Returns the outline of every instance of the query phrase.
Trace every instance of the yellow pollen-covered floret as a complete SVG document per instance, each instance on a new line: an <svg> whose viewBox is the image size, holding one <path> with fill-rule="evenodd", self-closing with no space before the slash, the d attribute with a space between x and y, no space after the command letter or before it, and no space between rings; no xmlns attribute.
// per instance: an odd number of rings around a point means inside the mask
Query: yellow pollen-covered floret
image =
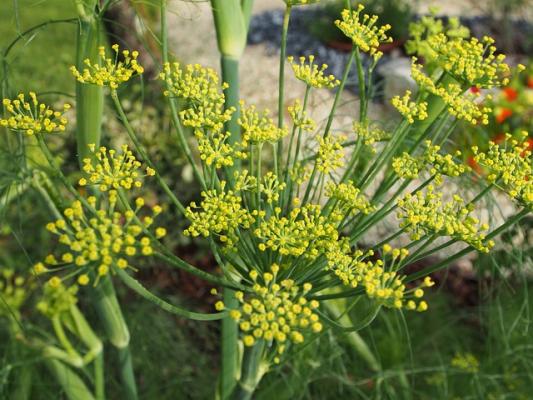
<svg viewBox="0 0 533 400"><path fill-rule="evenodd" d="M120 52L118 44L112 45L113 54L108 59L105 47L100 47L97 60L84 59L85 68L80 72L75 66L71 66L71 71L78 82L93 84L100 86L109 86L113 91L117 89L119 85L130 80L136 74L141 75L144 71L143 67L139 65L137 60L139 53L135 51L124 50Z"/></svg>
<svg viewBox="0 0 533 400"><path fill-rule="evenodd" d="M374 56L375 59L379 59L382 54L378 49L382 43L388 43L392 42L392 38L387 35L387 31L391 30L391 25L375 26L379 18L375 15L371 16L361 12L366 8L360 4L356 9L352 10L344 9L341 15L342 20L336 20L335 24L346 36L352 40L354 46L362 51Z"/></svg>
<svg viewBox="0 0 533 400"><path fill-rule="evenodd" d="M59 243L68 249L62 254L59 261L52 255L48 256L40 269L44 268L46 272L53 272L55 268L46 268L44 263L51 267L59 266L63 267L68 266L76 269L76 274L80 274L77 281L81 285L87 285L89 281L88 271L93 268L99 276L106 276L113 267L124 269L130 266L125 257L133 256L138 254L149 255L153 253L152 240L142 234L150 225L137 220L137 214L141 211L140 207L134 212L128 212L122 213L114 210L117 199L117 194L115 190L110 190L107 202L101 201L99 207L86 209L79 200L74 201L70 206L63 211L64 217L46 225L47 230L59 237Z"/></svg>
<svg viewBox="0 0 533 400"><path fill-rule="evenodd" d="M91 185L96 185L100 191L106 191L116 189L127 189L138 188L142 186L142 179L146 176L152 176L156 173L150 168L146 168L145 174L141 174L141 164L135 157L127 145L123 145L118 153L112 149L108 151L106 147L100 147L97 151L94 144L89 144L91 156L84 159L82 169L86 176L80 179L78 183L82 186Z"/></svg>
<svg viewBox="0 0 533 400"><path fill-rule="evenodd" d="M273 342L276 346L277 353L282 354L285 349L284 344L290 342L294 344L303 343L307 335L320 332L323 328L315 311L320 304L316 301L308 301L305 296L312 289L312 285L307 283L300 287L291 279L285 279L280 281L276 279L279 268L275 268L271 273L265 273L261 276L257 274L249 274L254 282L251 293L245 296L241 294L236 297L240 304L239 308L230 311L230 316L237 322L242 333L244 346L253 346L256 341L261 339ZM260 284L259 279L264 282Z"/></svg>
<svg viewBox="0 0 533 400"><path fill-rule="evenodd" d="M16 132L22 132L29 136L36 135L42 133L55 133L64 131L68 121L64 116L65 112L70 109L70 104L63 104L63 111L57 111L53 109L45 104L38 101L35 93L30 92L27 101L23 93L18 95L16 99L3 99L2 103L7 114L4 118L0 118L0 126L5 127Z"/></svg>
<svg viewBox="0 0 533 400"><path fill-rule="evenodd" d="M290 63L296 78L302 81L310 87L317 88L333 88L339 85L341 82L332 75L327 75L323 72L329 67L325 64L320 67L314 63L314 56L310 55L308 58L304 57L299 57L299 63L295 62L293 57L288 57L288 62Z"/></svg>
<svg viewBox="0 0 533 400"><path fill-rule="evenodd" d="M340 167L344 166L344 149L342 145L346 138L342 135L337 137L330 135L324 138L321 135L318 139L319 147L317 155L316 164L318 170L326 175Z"/></svg>

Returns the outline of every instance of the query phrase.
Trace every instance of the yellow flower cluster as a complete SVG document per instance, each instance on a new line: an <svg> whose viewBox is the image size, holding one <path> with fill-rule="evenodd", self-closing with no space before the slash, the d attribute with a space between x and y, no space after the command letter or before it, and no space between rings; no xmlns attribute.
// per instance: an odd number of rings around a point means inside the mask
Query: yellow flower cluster
<svg viewBox="0 0 533 400"><path fill-rule="evenodd" d="M260 277L262 282L258 282L259 275L257 271L250 272L250 276L254 283L251 293L246 295L239 291L234 294L241 305L236 309L230 310L230 317L238 323L243 336L242 340L245 346L253 346L256 340L262 340L276 344L276 353L280 355L284 353L287 343L300 344L304 342L306 335L320 332L323 328L318 315L314 311L320 306L317 300L308 301L305 297L312 288L311 283L304 283L300 288L292 279L285 279L278 282L277 277L280 267L276 264L272 264L270 272L263 273ZM217 308L222 309L224 305L219 303Z"/></svg>
<svg viewBox="0 0 533 400"><path fill-rule="evenodd" d="M384 130L383 130L378 127L369 126L368 122L362 123L355 121L352 126L353 131L362 142L365 146L369 146L373 154L375 154L376 150L373 146L376 142L378 142L390 139L390 134Z"/></svg>
<svg viewBox="0 0 533 400"><path fill-rule="evenodd" d="M298 185L300 185L306 181L309 180L311 173L309 169L304 163L300 162L296 162L289 170L289 174L291 181L297 184Z"/></svg>
<svg viewBox="0 0 533 400"><path fill-rule="evenodd" d="M64 116L65 112L70 109L70 104L63 104L63 111L55 111L43 103L39 103L35 93L31 92L29 94L30 99L27 101L21 92L15 100L3 99L2 103L6 110L10 115L5 118L0 118L0 125L14 131L22 132L29 136L41 133L52 133L65 131L67 120Z"/></svg>
<svg viewBox="0 0 533 400"><path fill-rule="evenodd" d="M17 275L13 269L7 268L0 268L0 316L8 317L14 314L17 315L19 310L29 295L26 285L27 281L24 277Z"/></svg>
<svg viewBox="0 0 533 400"><path fill-rule="evenodd" d="M319 136L318 139L319 147L316 162L317 169L324 174L328 174L340 167L344 166L344 150L342 143L346 140L345 136L334 137L330 135L326 137Z"/></svg>
<svg viewBox="0 0 533 400"><path fill-rule="evenodd" d="M53 277L44 285L42 298L39 301L36 306L39 311L48 318L52 319L53 318L70 311L71 307L76 305L78 300L77 297L78 288L75 284L67 288L58 277Z"/></svg>
<svg viewBox="0 0 533 400"><path fill-rule="evenodd" d="M378 16L372 16L362 13L364 9L364 5L359 5L356 9L351 11L347 9L343 10L341 16L343 20L336 20L335 24L347 37L351 39L354 45L362 51L374 56L375 59L379 59L382 54L378 49L381 43L392 43L392 38L388 36L386 32L392 28L389 24L379 27L375 26L378 20Z"/></svg>
<svg viewBox="0 0 533 400"><path fill-rule="evenodd" d="M220 191L214 190L203 191L201 195L203 199L199 206L193 201L186 210L185 216L190 222L190 226L183 232L187 236L197 237L201 235L207 237L214 234L218 235L220 240L228 246L232 246L237 240L236 233L239 228L249 228L255 219L254 217L247 209L243 208L241 196L230 190L225 192L226 181L222 181Z"/></svg>
<svg viewBox="0 0 533 400"><path fill-rule="evenodd" d="M445 26L442 19L435 19L434 14L430 16L423 16L416 22L409 24L409 31L410 37L405 46L408 54L417 54L424 58L426 63L432 63L438 55L431 45L432 37L441 34L445 34L449 39L466 38L470 37L470 33L469 29L462 25L457 17L449 17Z"/></svg>
<svg viewBox="0 0 533 400"><path fill-rule="evenodd" d="M307 112L303 110L303 108L299 100L296 100L294 105L288 107L288 111L290 116L293 121L294 126L303 130L303 131L310 132L314 131L316 128L316 122L311 118L307 116Z"/></svg>
<svg viewBox="0 0 533 400"><path fill-rule="evenodd" d="M419 175L426 167L430 166L429 171L430 175L434 175L439 183L442 175L453 177L457 177L470 170L469 166L456 162L452 154L446 154L444 155L439 153L441 147L434 145L429 140L425 142L427 147L422 155L416 156L412 156L405 152L400 156L393 159L392 166L397 175L403 178L412 179L416 179ZM457 151L454 156L458 157L461 155L461 151Z"/></svg>
<svg viewBox="0 0 533 400"><path fill-rule="evenodd" d="M487 174L487 178L491 183L495 183L511 197L526 206L530 208L533 204L532 160L528 142L520 143L507 134L506 143L502 146L498 145L493 142L489 142L489 148L487 152L479 152L478 147L473 147L474 156L474 160L482 166L483 166ZM526 139L528 134L524 131L523 135Z"/></svg>
<svg viewBox="0 0 533 400"><path fill-rule="evenodd" d="M456 353L454 357L452 358L451 362L451 366L467 372L473 373L477 373L479 370L479 362L477 358L471 353Z"/></svg>
<svg viewBox="0 0 533 400"><path fill-rule="evenodd" d="M86 285L90 282L88 272L90 268L95 268L98 277L107 275L113 268L117 267L121 269L127 268L129 264L126 258L140 254L146 256L153 254L152 239L141 234L152 225L154 219L162 210L160 206L153 206L151 216L147 215L138 221L137 213L144 207L144 201L141 197L136 199L136 210L123 213L115 211L118 193L114 190L109 190L108 204L101 202L97 209L97 199L92 196L87 199L90 209L85 211L81 201L77 200L64 210L64 218L47 224L46 229L59 237L59 242L68 248L58 259L52 255L46 256L44 263L39 263L33 268L36 273L49 272L45 265L61 267L68 266L77 266L75 274L80 274L77 281L81 285ZM166 235L166 230L160 227L155 229L155 236L159 238Z"/></svg>
<svg viewBox="0 0 533 400"><path fill-rule="evenodd" d="M109 86L112 90L116 90L120 84L127 82L136 74L142 74L144 71L143 67L139 65L137 60L139 53L135 51L124 50L120 53L118 44L113 44L112 49L115 55L107 59L105 47L101 46L99 49L99 59L93 63L90 59L84 59L85 67L81 73L75 66L71 66L71 71L78 82L93 84L100 86ZM122 55L123 61L118 60Z"/></svg>
<svg viewBox="0 0 533 400"><path fill-rule="evenodd" d="M488 252L494 245L494 241L486 241L484 232L489 228L487 224L481 224L479 220L471 215L473 204L466 205L463 199L455 194L452 200L446 203L442 201L443 193L437 192L433 186L429 185L427 191L419 191L414 195L408 194L397 203L400 209L397 215L401 221L400 226L408 231L412 240L419 240L425 235L434 235L449 236L455 239L463 241L481 252Z"/></svg>
<svg viewBox="0 0 533 400"><path fill-rule="evenodd" d="M339 213L333 213L328 217L321 215L321 207L317 205L308 204L304 206L292 209L288 216L280 216L281 209L277 208L274 211L274 215L260 223L258 228L254 231L254 235L262 241L258 246L261 251L269 249L275 251L284 256L290 255L296 257L303 256L310 259L314 259L325 252L329 246L331 241L336 241L339 235L335 226L339 223L343 216Z"/></svg>
<svg viewBox="0 0 533 400"><path fill-rule="evenodd" d="M495 39L485 36L481 41L474 37L469 40L458 38L451 39L442 33L428 38L428 44L436 53L435 63L442 67L446 72L452 76L464 87L492 88L507 84L509 78L501 78L510 72L510 67L504 61L506 57L502 54L496 55L496 48L493 44Z"/></svg>
<svg viewBox="0 0 533 400"><path fill-rule="evenodd" d="M415 123L415 119L420 121L425 119L428 117L427 108L428 103L424 101L418 102L411 101L411 91L407 90L403 97L397 96L393 97L391 101L392 104L405 119L411 124Z"/></svg>
<svg viewBox="0 0 533 400"><path fill-rule="evenodd" d="M188 108L179 113L184 125L195 128L206 128L215 131L220 131L226 122L230 120L234 109L224 110L225 96L221 91L229 87L226 83L221 84L217 73L212 69L203 67L199 64L187 65L183 70L179 63L170 64L166 63L163 68L163 72L160 73L160 79L164 80L168 88L164 93L165 96L172 96L186 101Z"/></svg>
<svg viewBox="0 0 533 400"><path fill-rule="evenodd" d="M477 100L480 95L465 90L457 83L441 84L437 85L422 71L423 66L416 62L416 58L413 58L411 73L412 77L418 84L420 88L427 91L432 94L441 98L447 106L449 113L457 118L466 121L474 125L481 123L484 125L488 124L489 116L492 111L490 107L480 105Z"/></svg>
<svg viewBox="0 0 533 400"><path fill-rule="evenodd" d="M290 63L296 78L304 82L307 86L315 88L333 88L339 85L340 81L333 76L324 74L324 72L328 67L325 63L319 68L317 64L314 64L314 56L312 55L307 58L303 56L299 58L299 63L294 62L294 57L288 57L288 62Z"/></svg>
<svg viewBox="0 0 533 400"><path fill-rule="evenodd" d="M199 129L194 132L198 142L198 150L200 155L200 159L208 166L214 165L216 169L232 166L235 158L246 158L245 153L236 150L234 146L230 145L228 142L229 137L231 136L229 132L220 131L214 132L208 135L204 135Z"/></svg>
<svg viewBox="0 0 533 400"><path fill-rule="evenodd" d="M326 254L328 262L325 270L332 271L344 285L353 288L363 286L368 297L387 307L400 309L404 307L409 310L425 311L428 307L426 301L416 301L424 296L423 287L429 287L434 284L428 276L422 285L409 291L403 282L403 277L399 276L396 270L408 254L407 249L392 249L390 245L383 245L384 259L373 260L374 254L372 250L364 252L358 249L351 253L347 240L336 242Z"/></svg>
<svg viewBox="0 0 533 400"><path fill-rule="evenodd" d="M93 156L84 159L82 169L88 176L79 180L79 186L94 185L98 185L99 191L107 191L111 189L117 189L121 188L125 189L138 188L142 186L142 178L145 176L151 176L155 175L155 171L147 166L145 175L140 174L141 163L135 157L127 145L122 145L120 154L111 148L108 152L107 147L100 147L97 152L94 144L90 144L89 148Z"/></svg>
<svg viewBox="0 0 533 400"><path fill-rule="evenodd" d="M279 199L279 196L286 186L286 183L280 183L277 176L271 172L268 172L263 178L259 188L260 192L264 195L266 199L265 199L268 204L277 203Z"/></svg>
<svg viewBox="0 0 533 400"><path fill-rule="evenodd" d="M342 183L336 184L332 182L328 183L326 187L326 196L334 199L338 201L342 214L350 214L360 212L364 214L368 214L376 209L371 205L365 195L361 193L360 189L356 187L352 181L347 182L349 183Z"/></svg>
<svg viewBox="0 0 533 400"><path fill-rule="evenodd" d="M254 105L247 107L243 101L240 101L240 116L238 120L238 124L242 129L242 137L243 147L247 147L248 143L257 144L268 142L272 143L276 142L286 136L288 132L286 128L279 128L269 116L270 113L268 109L259 113Z"/></svg>

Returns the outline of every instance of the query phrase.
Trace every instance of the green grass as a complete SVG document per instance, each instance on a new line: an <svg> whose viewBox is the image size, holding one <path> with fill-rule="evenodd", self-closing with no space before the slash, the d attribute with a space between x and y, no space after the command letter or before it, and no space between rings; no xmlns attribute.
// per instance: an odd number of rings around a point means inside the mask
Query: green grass
<svg viewBox="0 0 533 400"><path fill-rule="evenodd" d="M70 78L68 67L74 63L75 57L76 23L50 23L56 20L75 18L77 14L74 6L74 2L70 0L1 0L0 5L0 50L3 58L4 50L24 32L40 24L50 22L46 25L22 37L10 51L4 61L7 70L0 68L0 81L7 79L9 90L7 94L12 95L22 91L26 92L32 90L38 92L58 91L74 93L74 80Z"/></svg>

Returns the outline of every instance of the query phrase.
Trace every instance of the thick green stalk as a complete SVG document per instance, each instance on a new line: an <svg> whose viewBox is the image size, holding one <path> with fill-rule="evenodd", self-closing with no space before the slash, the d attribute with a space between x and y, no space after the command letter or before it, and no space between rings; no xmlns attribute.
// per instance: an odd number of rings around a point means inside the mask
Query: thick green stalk
<svg viewBox="0 0 533 400"><path fill-rule="evenodd" d="M232 115L231 120L226 124L226 128L231 134L228 142L232 144L240 140L240 129L237 121L240 115L239 110L239 58L236 58L222 54L221 57L222 80L230 86L224 91L225 97L225 108L228 109L233 107L237 110Z"/></svg>
<svg viewBox="0 0 533 400"><path fill-rule="evenodd" d="M262 357L264 346L264 341L260 341L253 346L245 349L243 357L241 377L231 396L231 400L247 400L251 399L259 383L263 376L267 371L267 369L263 363Z"/></svg>
<svg viewBox="0 0 533 400"><path fill-rule="evenodd" d="M236 111L233 114L231 119L226 125L226 130L231 133L228 143L232 144L240 140L240 131L237 121L239 117L239 61L244 51L246 44L248 26L253 0L211 0L212 9L216 31L218 48L221 55L222 80L230 86L225 91L225 109L234 107ZM227 399L235 387L237 376L238 332L236 322L227 317L222 320L222 341L221 350L222 354L220 386L220 395L221 399ZM229 307L236 306L234 292L230 289L224 287L223 294L224 303ZM228 179L232 182L234 169L239 167L237 161L232 168L228 168Z"/></svg>
<svg viewBox="0 0 533 400"><path fill-rule="evenodd" d="M80 162L89 155L88 144L94 144L98 147L100 142L104 99L103 87L76 82L76 110L77 126L76 135L78 155ZM102 32L101 22L94 15L85 15L80 18L79 24L77 50L76 62L78 70L85 69L84 60L88 58L92 60L98 60L98 49L102 44Z"/></svg>
<svg viewBox="0 0 533 400"><path fill-rule="evenodd" d="M103 278L93 291L94 297L93 303L108 338L111 343L117 350L119 361L119 370L126 399L131 400L135 400L138 398L136 385L131 360L131 356L129 348L130 335L128 327L124 319L121 308L118 302L111 278L107 276Z"/></svg>
<svg viewBox="0 0 533 400"><path fill-rule="evenodd" d="M60 361L52 359L46 359L45 363L50 372L52 373L57 381L61 386L66 395L69 400L95 400L93 395L79 376L69 367Z"/></svg>
<svg viewBox="0 0 533 400"><path fill-rule="evenodd" d="M282 128L284 124L284 93L285 75L286 51L287 39L291 10L291 6L287 4L285 9L282 28L282 33L280 49L279 76L279 83L278 106L278 127ZM281 159L282 154L282 150L279 150L278 154L278 158ZM281 142L278 149L282 149Z"/></svg>

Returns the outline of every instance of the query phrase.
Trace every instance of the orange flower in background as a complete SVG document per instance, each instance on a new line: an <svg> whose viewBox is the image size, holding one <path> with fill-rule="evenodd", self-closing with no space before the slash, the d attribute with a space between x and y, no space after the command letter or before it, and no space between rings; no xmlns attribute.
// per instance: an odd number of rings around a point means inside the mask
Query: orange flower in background
<svg viewBox="0 0 533 400"><path fill-rule="evenodd" d="M479 94L480 93L480 89L478 87L474 86L473 85L470 89L470 92L475 94Z"/></svg>
<svg viewBox="0 0 533 400"><path fill-rule="evenodd" d="M533 76L529 76L527 81L527 85L528 87L533 89Z"/></svg>
<svg viewBox="0 0 533 400"><path fill-rule="evenodd" d="M507 88L502 89L502 91L506 100L510 102L514 101L516 100L518 96L518 92L514 89L510 87L505 87Z"/></svg>
<svg viewBox="0 0 533 400"><path fill-rule="evenodd" d="M506 136L505 134L500 132L495 136L494 137L492 140L494 143L499 144L503 142L506 138Z"/></svg>
<svg viewBox="0 0 533 400"><path fill-rule="evenodd" d="M474 156L469 156L467 160L467 163L476 173L481 174L482 170L481 167L474 158Z"/></svg>
<svg viewBox="0 0 533 400"><path fill-rule="evenodd" d="M496 122L500 124L513 115L513 111L511 109L504 107L500 109L496 116Z"/></svg>

